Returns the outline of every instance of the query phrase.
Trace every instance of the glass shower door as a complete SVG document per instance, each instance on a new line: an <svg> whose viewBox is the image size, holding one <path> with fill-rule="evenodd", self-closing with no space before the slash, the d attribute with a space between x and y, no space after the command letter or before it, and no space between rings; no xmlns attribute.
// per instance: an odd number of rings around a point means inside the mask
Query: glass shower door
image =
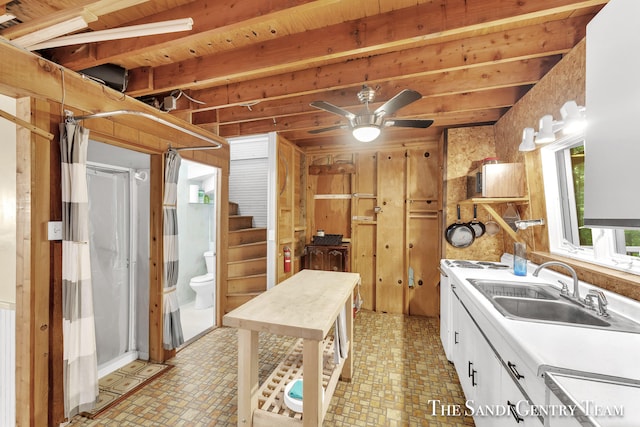
<svg viewBox="0 0 640 427"><path fill-rule="evenodd" d="M129 171L94 165L88 165L87 172L89 195L89 221L91 265L96 331L96 340L99 372L103 375L137 358L135 347L133 318L133 282L130 269L130 255L133 251L131 227L131 180Z"/></svg>

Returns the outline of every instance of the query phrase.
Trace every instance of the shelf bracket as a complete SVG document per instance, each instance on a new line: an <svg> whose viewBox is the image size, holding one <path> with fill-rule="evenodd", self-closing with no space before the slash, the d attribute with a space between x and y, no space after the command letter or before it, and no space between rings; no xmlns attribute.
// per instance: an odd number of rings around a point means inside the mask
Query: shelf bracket
<svg viewBox="0 0 640 427"><path fill-rule="evenodd" d="M507 233L511 238L518 242L525 243L517 234L507 223L496 211L493 207L487 204L480 204L492 217Z"/></svg>

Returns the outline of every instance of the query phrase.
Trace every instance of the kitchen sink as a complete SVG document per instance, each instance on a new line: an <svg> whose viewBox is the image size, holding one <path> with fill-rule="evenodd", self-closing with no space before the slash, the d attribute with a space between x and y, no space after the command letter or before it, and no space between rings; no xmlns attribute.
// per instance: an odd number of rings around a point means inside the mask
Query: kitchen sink
<svg viewBox="0 0 640 427"><path fill-rule="evenodd" d="M484 294L490 297L496 297L500 296L509 297L527 298L538 299L554 300L559 299L543 288L547 284L530 284L519 282L500 281L473 279L468 279L472 284Z"/></svg>
<svg viewBox="0 0 640 427"><path fill-rule="evenodd" d="M549 323L561 325L587 327L621 332L640 333L640 324L630 319L615 313L609 313L609 316L600 316L595 311L588 308L582 303L560 293L560 291L549 283L507 281L484 279L467 279L473 286L483 294L504 317L517 320L525 321Z"/></svg>
<svg viewBox="0 0 640 427"><path fill-rule="evenodd" d="M607 327L611 325L602 318L590 313L584 309L569 302L521 298L505 297L494 297L494 302L510 315L521 318L532 319L546 321L570 323L595 326Z"/></svg>

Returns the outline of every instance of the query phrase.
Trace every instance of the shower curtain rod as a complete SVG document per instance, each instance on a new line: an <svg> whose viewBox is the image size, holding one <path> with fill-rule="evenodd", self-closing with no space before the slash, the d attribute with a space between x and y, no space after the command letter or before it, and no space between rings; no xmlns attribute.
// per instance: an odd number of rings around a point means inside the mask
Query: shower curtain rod
<svg viewBox="0 0 640 427"><path fill-rule="evenodd" d="M202 150L206 150L217 149L221 147L211 146L204 146L184 147L175 148L170 145L169 146L167 151L187 151Z"/></svg>
<svg viewBox="0 0 640 427"><path fill-rule="evenodd" d="M222 147L221 143L215 140L185 128L148 113L134 110L117 110L109 112L104 112L81 116L74 117L72 112L65 110L67 120L78 121L88 119L109 117L119 115L135 115L144 117L157 122L174 129L208 142L215 145L211 147L192 147L192 149L218 149ZM189 147L185 147L184 149L189 149Z"/></svg>

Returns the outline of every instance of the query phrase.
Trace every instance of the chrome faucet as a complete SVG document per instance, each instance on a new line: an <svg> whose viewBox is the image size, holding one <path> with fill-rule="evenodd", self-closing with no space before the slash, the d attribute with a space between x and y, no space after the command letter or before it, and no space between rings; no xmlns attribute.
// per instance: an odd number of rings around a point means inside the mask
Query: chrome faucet
<svg viewBox="0 0 640 427"><path fill-rule="evenodd" d="M607 309L608 302L603 292L595 289L590 289L585 299L589 308L596 310L599 315L605 317L610 317ZM597 303L597 307L594 301L594 299Z"/></svg>
<svg viewBox="0 0 640 427"><path fill-rule="evenodd" d="M579 287L579 283L576 271L569 265L562 262L556 261L550 261L544 263L537 267L533 273L533 276L537 277L540 271L544 268L548 266L560 266L566 268L570 272L573 279L573 297L576 301L580 302Z"/></svg>

